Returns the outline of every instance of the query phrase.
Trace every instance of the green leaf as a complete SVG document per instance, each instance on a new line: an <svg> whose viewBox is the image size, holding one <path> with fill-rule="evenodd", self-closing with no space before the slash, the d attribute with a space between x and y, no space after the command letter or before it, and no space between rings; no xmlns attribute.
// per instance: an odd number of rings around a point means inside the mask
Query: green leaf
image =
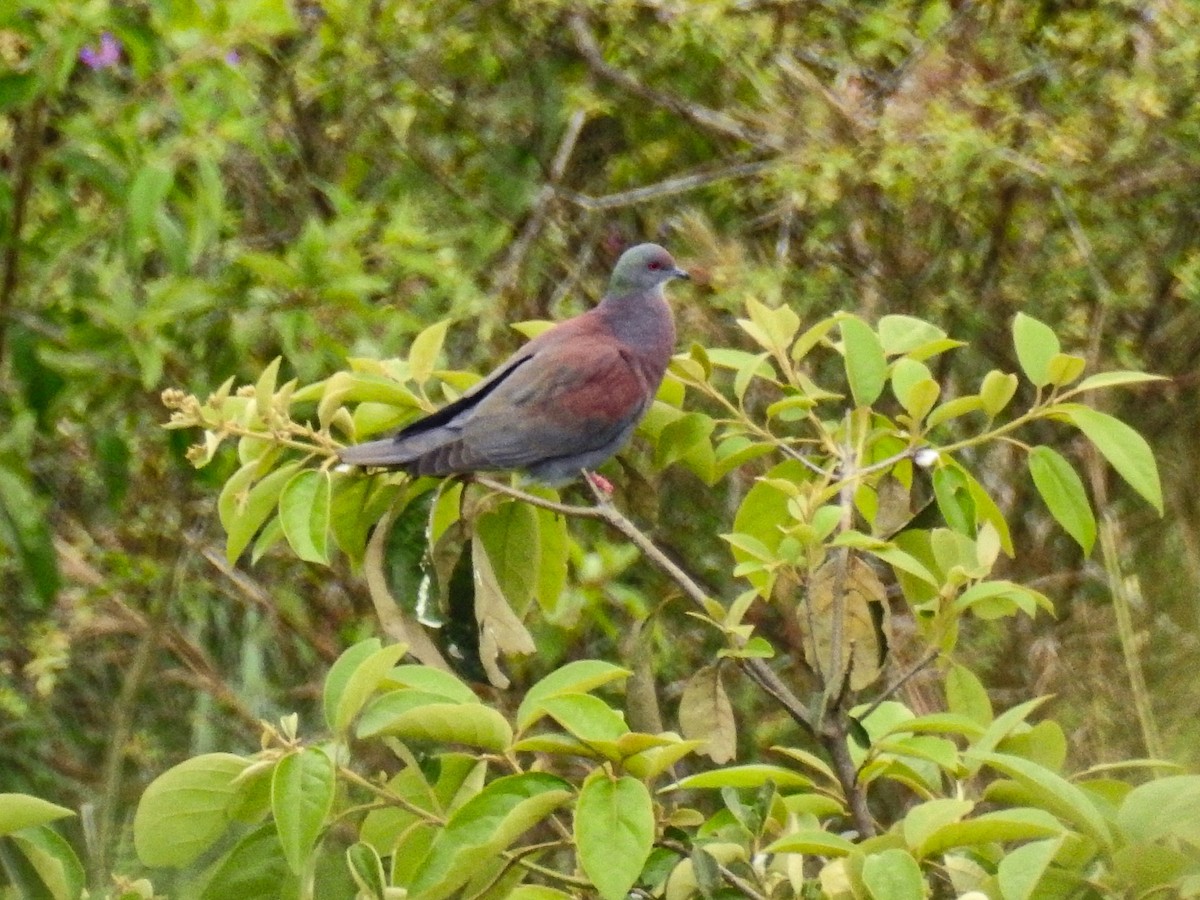
<svg viewBox="0 0 1200 900"><path fill-rule="evenodd" d="M498 584L505 598L518 616L526 611L535 594L541 560L538 521L534 508L525 503L507 502L479 517L475 524L475 536L482 542Z"/></svg>
<svg viewBox="0 0 1200 900"><path fill-rule="evenodd" d="M1027 378L1037 387L1043 387L1050 382L1049 369L1050 362L1060 351L1060 344L1057 337L1049 326L1023 313L1017 313L1012 328L1014 343L1019 363Z"/></svg>
<svg viewBox="0 0 1200 900"><path fill-rule="evenodd" d="M385 900L388 881L385 875L381 859L374 847L364 841L359 841L348 848L346 852L347 865L358 888L370 900Z"/></svg>
<svg viewBox="0 0 1200 900"><path fill-rule="evenodd" d="M630 731L622 715L602 700L589 694L579 694L563 693L547 698L540 703L541 710L572 735L585 743L595 741L615 741Z"/></svg>
<svg viewBox="0 0 1200 900"><path fill-rule="evenodd" d="M1134 371L1114 371L1092 375L1085 379L1069 393L1074 393L1117 386L1158 381L1169 381L1170 379L1163 376Z"/></svg>
<svg viewBox="0 0 1200 900"><path fill-rule="evenodd" d="M415 337L410 347L407 361L410 377L417 385L422 385L429 379L436 365L450 322L449 320L443 320L426 328Z"/></svg>
<svg viewBox="0 0 1200 900"><path fill-rule="evenodd" d="M281 898L297 896L298 879L291 871L282 850L277 833L272 824L268 823L252 831L239 841L232 850L219 861L215 870L200 895L200 900L277 900Z"/></svg>
<svg viewBox="0 0 1200 900"><path fill-rule="evenodd" d="M851 391L857 406L869 406L880 396L886 382L888 366L883 347L874 330L865 322L857 317L850 316L840 320L839 324L843 342L845 368Z"/></svg>
<svg viewBox="0 0 1200 900"><path fill-rule="evenodd" d="M416 872L409 888L410 896L418 896L423 900L440 900L451 895L472 877L474 868L508 847L526 831L542 820L572 795L570 785L562 779L543 773L528 773L500 778L487 785L480 793L455 811L434 841L427 856Z"/></svg>
<svg viewBox="0 0 1200 900"><path fill-rule="evenodd" d="M920 362L905 358L901 358L892 365L891 377L892 389L896 398L910 415L914 414L910 406L916 401L916 394L920 392L920 386L926 382L934 383L929 368Z"/></svg>
<svg viewBox="0 0 1200 900"><path fill-rule="evenodd" d="M804 331L796 340L791 350L791 357L794 362L799 363L838 323L838 317L831 316L821 320Z"/></svg>
<svg viewBox="0 0 1200 900"><path fill-rule="evenodd" d="M637 880L652 849L655 832L655 821L652 800L644 784L628 775L614 780L601 771L585 783L576 805L574 833L580 865L605 900L622 900Z"/></svg>
<svg viewBox="0 0 1200 900"><path fill-rule="evenodd" d="M254 403L257 415L265 424L271 424L272 406L276 388L278 372L283 357L276 356L264 369L256 383L254 395Z"/></svg>
<svg viewBox="0 0 1200 900"><path fill-rule="evenodd" d="M948 421L979 410L983 408L983 401L979 395L968 395L951 399L934 408L929 414L926 421L927 428L932 429Z"/></svg>
<svg viewBox="0 0 1200 900"><path fill-rule="evenodd" d="M769 853L797 853L809 855L836 857L846 856L856 848L852 842L838 835L819 829L803 829L782 837L768 846L765 851Z"/></svg>
<svg viewBox="0 0 1200 900"><path fill-rule="evenodd" d="M997 880L1003 900L1028 900L1035 895L1035 891L1044 874L1063 842L1063 838L1059 837L1051 840L1036 841L1010 851L1000 860L997 870Z"/></svg>
<svg viewBox="0 0 1200 900"><path fill-rule="evenodd" d="M786 304L773 308L768 307L756 300L750 299L745 303L750 319L738 319L738 324L765 349L781 355L785 354L800 325L799 316Z"/></svg>
<svg viewBox="0 0 1200 900"><path fill-rule="evenodd" d="M370 696L378 690L397 662L407 651L407 644L393 644L381 648L378 639L368 639L346 650L330 670L324 687L323 702L327 722L335 734L342 735L348 732L350 724L363 707Z"/></svg>
<svg viewBox="0 0 1200 900"><path fill-rule="evenodd" d="M879 339L887 355L902 354L942 340L947 337L946 332L937 326L916 317L896 314L889 314L880 318L878 324Z"/></svg>
<svg viewBox="0 0 1200 900"><path fill-rule="evenodd" d="M1081 479L1069 462L1054 450L1044 446L1038 446L1029 451L1028 464L1035 486L1055 519L1081 547L1085 555L1089 554L1096 538L1097 528L1094 515Z"/></svg>
<svg viewBox="0 0 1200 900"><path fill-rule="evenodd" d="M906 850L894 848L865 857L862 868L862 880L872 900L923 900L928 890L918 864Z"/></svg>
<svg viewBox="0 0 1200 900"><path fill-rule="evenodd" d="M328 471L305 470L292 477L283 488L279 498L279 516L285 536L293 549L302 560L328 565L330 514L331 475Z"/></svg>
<svg viewBox="0 0 1200 900"><path fill-rule="evenodd" d="M927 835L916 849L918 858L934 857L952 848L994 843L1003 843L1057 836L1063 834L1066 829L1054 816L1044 810L1029 808L1015 808L995 811L962 821L957 821L943 825Z"/></svg>
<svg viewBox="0 0 1200 900"><path fill-rule="evenodd" d="M655 468L664 468L681 459L702 442L707 440L716 425L709 416L696 412L692 412L684 415L664 427L660 433L655 448Z"/></svg>
<svg viewBox="0 0 1200 900"><path fill-rule="evenodd" d="M428 701L431 696L417 691L401 690L385 694L372 701L364 710L358 725L357 736L361 738L374 737L383 734L392 735L407 741L432 741L467 745L491 752L506 752L512 743L513 732L505 718L495 710L477 703L465 704ZM413 705L406 695L423 696L427 701Z"/></svg>
<svg viewBox="0 0 1200 900"><path fill-rule="evenodd" d="M299 875L306 870L309 856L332 809L336 782L334 762L320 748L310 747L287 755L278 761L273 772L271 788L271 803L273 816L283 852L292 871Z"/></svg>
<svg viewBox="0 0 1200 900"><path fill-rule="evenodd" d="M991 370L983 379L979 394L983 409L989 418L994 418L1008 405L1017 390L1019 379L1015 374L1007 374L997 370Z"/></svg>
<svg viewBox="0 0 1200 900"><path fill-rule="evenodd" d="M1053 613L1052 605L1048 598L1033 589L1004 580L991 580L975 584L962 593L955 601L952 608L957 614L970 610L976 615L985 619L993 619L1012 614L1018 609L1030 616L1035 616L1038 606Z"/></svg>
<svg viewBox="0 0 1200 900"><path fill-rule="evenodd" d="M958 664L953 664L946 675L945 686L948 707L951 712L961 715L985 727L991 724L994 718L993 709L987 692L980 680L967 668Z"/></svg>
<svg viewBox="0 0 1200 900"><path fill-rule="evenodd" d="M133 824L134 846L142 864L153 867L182 867L191 863L215 843L230 823L228 811L232 799L240 790L234 779L250 765L249 761L231 754L215 753L194 757L168 770L153 780L143 793L138 805Z"/></svg>
<svg viewBox="0 0 1200 900"><path fill-rule="evenodd" d="M1200 775L1177 775L1157 779L1134 788L1122 801L1117 817L1117 825L1132 841L1151 842L1173 836L1200 847Z"/></svg>
<svg viewBox="0 0 1200 900"><path fill-rule="evenodd" d="M1114 417L1078 404L1064 404L1058 408L1090 440L1124 480L1163 515L1163 496L1157 468L1153 454L1146 440L1132 428Z"/></svg>
<svg viewBox="0 0 1200 900"><path fill-rule="evenodd" d="M74 811L30 795L17 793L0 793L0 836L24 829L41 825L69 816L75 815Z"/></svg>
<svg viewBox="0 0 1200 900"><path fill-rule="evenodd" d="M539 532L540 564L537 569L536 599L542 611L552 618L558 610L559 602L566 590L568 578L568 567L571 550L571 540L567 524L567 518L549 510L538 508L536 512Z"/></svg>
<svg viewBox="0 0 1200 900"><path fill-rule="evenodd" d="M480 704L479 698L469 686L452 673L423 665L412 664L394 667L388 674L384 681L384 687L396 686L412 688L458 703Z"/></svg>
<svg viewBox="0 0 1200 900"><path fill-rule="evenodd" d="M276 509L281 492L300 467L299 461L289 462L264 477L246 491L245 486L261 466L260 461L256 460L243 467L229 479L219 498L218 506L221 522L227 533L226 558L231 563L236 562L267 519Z"/></svg>
<svg viewBox="0 0 1200 900"><path fill-rule="evenodd" d="M951 798L936 798L910 808L902 820L902 831L907 847L920 858L920 848L930 836L945 826L959 821L971 811L975 805L973 801Z"/></svg>
<svg viewBox="0 0 1200 900"><path fill-rule="evenodd" d="M729 788L758 788L771 780L779 789L812 787L813 783L811 779L791 769L767 764L750 764L738 766L729 766L688 776L671 785L668 789Z"/></svg>
<svg viewBox="0 0 1200 900"><path fill-rule="evenodd" d="M1057 387L1063 387L1078 379L1086 366L1086 360L1081 356L1060 353L1051 358L1047 366L1047 375L1049 383Z"/></svg>
<svg viewBox="0 0 1200 900"><path fill-rule="evenodd" d="M54 900L78 900L85 895L86 877L83 867L70 844L49 825L36 825L11 834L7 837L17 848L41 881L39 887L47 891ZM33 895L32 891L25 893L18 891L17 896L25 897Z"/></svg>
<svg viewBox="0 0 1200 900"><path fill-rule="evenodd" d="M1027 790L1040 807L1068 821L1107 847L1112 847L1113 839L1107 823L1091 799L1082 789L1042 766L1019 757L1006 754L968 751L968 755L977 759L986 765L1011 777Z"/></svg>
<svg viewBox="0 0 1200 900"><path fill-rule="evenodd" d="M545 676L528 690L517 711L518 730L524 731L546 713L541 705L546 699L563 694L586 693L613 681L629 677L632 673L628 670L601 660L579 660L567 664Z"/></svg>

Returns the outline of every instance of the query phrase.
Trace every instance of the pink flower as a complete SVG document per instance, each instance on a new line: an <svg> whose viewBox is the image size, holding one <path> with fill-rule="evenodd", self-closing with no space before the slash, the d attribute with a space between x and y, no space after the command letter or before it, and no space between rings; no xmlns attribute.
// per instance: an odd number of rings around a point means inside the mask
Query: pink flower
<svg viewBox="0 0 1200 900"><path fill-rule="evenodd" d="M120 62L121 50L121 44L110 32L106 31L101 34L98 48L89 45L81 49L79 53L80 60L91 69L96 70L114 67Z"/></svg>

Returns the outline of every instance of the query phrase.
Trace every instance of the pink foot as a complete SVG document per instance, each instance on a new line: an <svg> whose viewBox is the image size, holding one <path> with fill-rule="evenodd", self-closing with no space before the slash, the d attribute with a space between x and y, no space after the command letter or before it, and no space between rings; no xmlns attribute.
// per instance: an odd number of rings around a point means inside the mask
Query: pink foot
<svg viewBox="0 0 1200 900"><path fill-rule="evenodd" d="M591 485L599 492L606 496L607 498L611 498L614 492L614 486L606 478L599 474L594 472L585 472L585 476Z"/></svg>

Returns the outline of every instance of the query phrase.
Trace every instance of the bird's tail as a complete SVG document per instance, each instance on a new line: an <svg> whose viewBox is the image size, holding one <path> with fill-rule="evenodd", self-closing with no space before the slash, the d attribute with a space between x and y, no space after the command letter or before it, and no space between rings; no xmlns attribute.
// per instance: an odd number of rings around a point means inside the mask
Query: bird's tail
<svg viewBox="0 0 1200 900"><path fill-rule="evenodd" d="M399 468L414 461L415 456L410 448L391 437L342 448L338 452L339 457L343 463L360 466L371 466Z"/></svg>

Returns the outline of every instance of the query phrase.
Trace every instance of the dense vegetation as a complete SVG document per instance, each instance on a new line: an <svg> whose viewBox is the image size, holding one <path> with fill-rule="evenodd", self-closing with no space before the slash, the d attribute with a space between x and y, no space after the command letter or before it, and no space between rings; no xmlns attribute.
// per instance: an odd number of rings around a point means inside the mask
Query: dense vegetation
<svg viewBox="0 0 1200 900"><path fill-rule="evenodd" d="M550 821L521 840L548 843L537 864L619 895L578 830L602 804L642 809L647 789L689 778L630 833L657 841L641 884L658 890L682 856L695 890L783 896L793 886L910 897L920 883L1014 896L1196 890L1197 786L1168 766L1101 768L1147 757L1197 765L1196 597L1200 582L1196 361L1200 356L1200 12L1192 2L591 2L133 2L26 0L0 8L0 562L6 590L0 645L0 791L33 794L82 813L57 831L42 824L0 844L11 883L49 882L37 861L68 859L73 844L98 892L148 874L160 893L189 895L258 859L275 893L289 871L322 873L325 896L372 894L373 860L409 824L350 815L385 770L402 798L433 780L440 816L464 785L496 803L498 774L525 779L508 823ZM389 426L454 394L523 339L508 323L565 317L590 305L621 248L644 238L665 243L696 277L674 296L682 352L657 408L631 449L605 471L617 485L616 518L561 518L476 486L459 495L386 478L320 474L332 442ZM221 752L210 783L247 823L227 832L223 805L200 863L135 839L134 813L149 782L184 759ZM480 598L453 578L471 563L493 571L536 654L487 653L473 627ZM399 708L365 706L377 690L425 692L477 730L410 733ZM1084 377L1123 369L1171 377L1065 397ZM432 576L445 624L428 632L413 623L419 583ZM863 630L821 636L805 619L820 599ZM571 661L593 660L556 686L590 717L529 688ZM507 534L537 535L538 561L496 566ZM181 423L239 440L188 455L201 430L164 428L163 390ZM428 668L392 669L396 651L361 641L402 635ZM510 850L466 837L449 850L489 864ZM241 492L281 471L254 522ZM53 815L33 805L0 813L3 831ZM312 783L330 804L283 821ZM858 784L847 784L842 748L868 755ZM911 453L924 440L956 451L917 467ZM82 874L65 865L52 896L76 896ZM1106 414L1145 434L1162 468L1161 493L1147 449ZM273 766L236 782L263 740ZM457 658L485 704L436 662ZM517 759L513 772L472 767L485 754ZM425 526L431 516L440 550L422 570ZM436 889L431 869L386 874ZM687 571L673 578L636 535ZM817 474L789 456L811 440ZM538 721L562 732L521 748ZM893 460L843 489L847 470ZM953 606L931 624L929 590ZM971 831L982 813L1001 817L996 831ZM559 499L576 508L594 500L578 489ZM887 661L862 649L886 634ZM320 832L330 808L347 818Z"/></svg>

